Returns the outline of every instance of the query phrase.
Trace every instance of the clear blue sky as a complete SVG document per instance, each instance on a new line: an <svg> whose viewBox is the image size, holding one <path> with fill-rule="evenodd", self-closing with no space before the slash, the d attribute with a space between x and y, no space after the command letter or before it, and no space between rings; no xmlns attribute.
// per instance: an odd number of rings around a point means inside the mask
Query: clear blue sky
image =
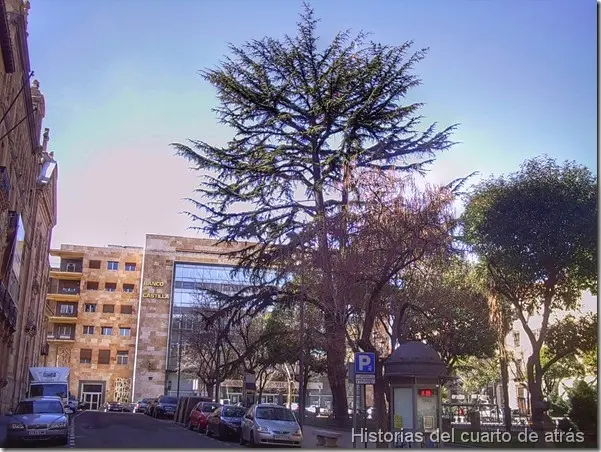
<svg viewBox="0 0 601 452"><path fill-rule="evenodd" d="M239 44L248 39L294 34L301 1L288 0L33 0L29 21L30 62L45 95L47 107L46 126L51 128L51 146L59 163L59 221L52 244L73 243L104 245L110 242L141 244L144 233L185 234L190 221L176 213L187 206L179 200L190 193L196 180L172 154L167 143L189 137L221 142L228 138L210 110L215 102L215 91L197 75L198 69L215 66L227 51L227 41ZM373 39L390 45L413 39L417 47L430 47L430 54L416 69L424 83L410 96L427 104L423 111L428 120L443 124L462 123L454 139L462 142L439 159L431 175L433 182L443 182L477 170L486 175L515 171L524 159L546 153L561 160L574 159L596 171L597 149L596 2L583 0L455 1L430 0L376 1L319 0L312 3L321 20L320 36L328 41L336 31L347 28L374 32Z"/></svg>

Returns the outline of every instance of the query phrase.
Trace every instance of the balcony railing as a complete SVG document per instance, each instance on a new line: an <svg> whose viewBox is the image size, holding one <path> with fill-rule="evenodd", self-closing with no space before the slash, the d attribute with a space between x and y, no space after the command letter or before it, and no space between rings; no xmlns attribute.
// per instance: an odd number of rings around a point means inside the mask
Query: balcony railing
<svg viewBox="0 0 601 452"><path fill-rule="evenodd" d="M81 273L84 266L80 263L61 263L59 267L53 267L51 271L69 272L76 273Z"/></svg>
<svg viewBox="0 0 601 452"><path fill-rule="evenodd" d="M49 294L75 295L81 294L80 293L80 288L78 287L58 287L51 285L48 291Z"/></svg>
<svg viewBox="0 0 601 452"><path fill-rule="evenodd" d="M71 317L69 318L77 317L78 313L76 308L73 312L62 312L59 306L58 308L55 310L54 316L59 317Z"/></svg>
<svg viewBox="0 0 601 452"><path fill-rule="evenodd" d="M16 331L17 317L17 308L11 296L3 282L0 281L0 312L2 316L8 320L9 327L12 331Z"/></svg>
<svg viewBox="0 0 601 452"><path fill-rule="evenodd" d="M71 331L66 333L51 332L47 334L47 339L50 340L74 340L75 338L75 331Z"/></svg>

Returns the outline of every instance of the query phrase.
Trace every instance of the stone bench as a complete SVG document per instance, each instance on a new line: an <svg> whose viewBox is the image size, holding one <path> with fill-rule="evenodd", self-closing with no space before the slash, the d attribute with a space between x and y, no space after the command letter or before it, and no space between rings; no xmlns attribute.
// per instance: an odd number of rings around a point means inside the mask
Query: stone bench
<svg viewBox="0 0 601 452"><path fill-rule="evenodd" d="M342 434L340 433L322 430L315 430L314 433L317 439L317 446L329 448L338 448L338 441Z"/></svg>

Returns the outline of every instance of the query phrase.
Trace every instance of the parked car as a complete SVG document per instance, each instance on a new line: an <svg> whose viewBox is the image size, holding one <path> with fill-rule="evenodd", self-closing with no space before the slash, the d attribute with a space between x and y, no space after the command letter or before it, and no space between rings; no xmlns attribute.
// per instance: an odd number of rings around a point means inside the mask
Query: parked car
<svg viewBox="0 0 601 452"><path fill-rule="evenodd" d="M125 404L121 404L122 408L122 411L125 412L133 413L134 411L135 404L131 403L123 403Z"/></svg>
<svg viewBox="0 0 601 452"><path fill-rule="evenodd" d="M204 432L206 428L207 417L222 405L212 402L198 402L193 408L190 413L190 420L189 418L188 428L192 430L196 430L200 432Z"/></svg>
<svg viewBox="0 0 601 452"><path fill-rule="evenodd" d="M103 406L103 411L106 412L122 412L123 410L121 403L112 401L114 402L106 402Z"/></svg>
<svg viewBox="0 0 601 452"><path fill-rule="evenodd" d="M153 405L152 410L152 416L156 418L174 417L178 402L178 400L176 397L166 396L160 396Z"/></svg>
<svg viewBox="0 0 601 452"><path fill-rule="evenodd" d="M9 412L9 418L7 426L7 447L11 447L20 443L38 441L57 442L63 445L67 445L68 441L68 416L60 399L47 397L37 397L25 399L19 402L13 413Z"/></svg>
<svg viewBox="0 0 601 452"><path fill-rule="evenodd" d="M240 444L244 445L249 444L250 446L271 445L301 447L303 437L301 429L292 411L288 408L272 404L254 404L248 411L242 421L240 435Z"/></svg>
<svg viewBox="0 0 601 452"><path fill-rule="evenodd" d="M155 404L156 405L158 398L154 398L149 401L144 411L144 414L152 416L153 414Z"/></svg>
<svg viewBox="0 0 601 452"><path fill-rule="evenodd" d="M137 401L134 406L134 413L144 413L146 408L148 405L153 399L149 398L145 398Z"/></svg>
<svg viewBox="0 0 601 452"><path fill-rule="evenodd" d="M207 416L206 425L206 435L211 437L214 433L219 438L230 438L235 437L236 439L239 437L242 419L246 415L247 409L233 405L225 405L218 408Z"/></svg>

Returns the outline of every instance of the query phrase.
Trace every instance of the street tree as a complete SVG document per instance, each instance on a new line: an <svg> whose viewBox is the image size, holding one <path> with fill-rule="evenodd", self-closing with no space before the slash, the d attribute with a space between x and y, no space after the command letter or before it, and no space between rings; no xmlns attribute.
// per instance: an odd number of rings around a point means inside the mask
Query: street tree
<svg viewBox="0 0 601 452"><path fill-rule="evenodd" d="M588 169L571 162L559 165L552 159L543 157L526 161L519 172L505 177L492 178L479 183L469 196L463 218L465 239L486 265L493 283L493 290L510 303L532 346L532 352L527 361L527 376L533 422L536 429L541 430L544 409L542 387L544 370L541 360L541 349L550 336L550 317L553 311L575 309L585 290L597 291L597 180ZM542 320L538 335L529 323L530 315L539 313Z"/></svg>
<svg viewBox="0 0 601 452"><path fill-rule="evenodd" d="M313 377L326 374L326 360L323 342L327 339L321 327L320 314L314 306L307 306L304 331L301 335L300 328L298 306L291 306L279 305L271 311L266 323L266 329L267 333L278 338L277 341L269 341L266 345L266 357L271 363L279 365L288 365L295 369L301 354L303 352L304 364L304 371L302 376L304 383L304 388L308 387L309 380Z"/></svg>
<svg viewBox="0 0 601 452"><path fill-rule="evenodd" d="M547 397L559 392L561 381L568 378L574 379L583 377L585 372L583 365L575 354L568 355L560 359L556 360L550 365L548 365L554 358L554 354L546 344L541 350L541 363L543 367L548 366L543 376L543 392Z"/></svg>
<svg viewBox="0 0 601 452"><path fill-rule="evenodd" d="M290 244L287 237L292 231L302 236L305 223L314 223L316 227L314 246L319 257L316 263L321 279L320 304L323 308L325 326L331 339L327 342L328 379L332 390L335 414L340 421L347 418L345 324L346 304L336 295L332 252L346 245L346 230L336 236L328 229L329 219L349 205L350 177L356 169L375 168L400 173L423 171L439 152L450 149L453 126L438 131L434 124L421 127L420 104L406 101L408 91L420 84L413 67L426 56L426 49L412 52L412 42L389 46L369 41L362 32L353 37L349 32L338 33L330 43L320 47L317 35L317 21L311 8L306 4L295 37L253 39L242 46L230 46L231 55L218 68L202 71L203 77L216 88L220 104L216 109L220 122L232 129L234 136L225 146L212 145L201 140L173 144L178 154L189 160L200 173L203 180L197 190L199 198L190 200L197 210L188 213L203 231L225 243L247 241L257 243L230 257L239 258L239 267L248 271L252 283L259 286L274 285L265 279L268 272L281 280L290 269L282 260L288 261L291 249L300 246ZM279 291L263 290L260 297L232 297L227 310L256 311L274 301Z"/></svg>
<svg viewBox="0 0 601 452"><path fill-rule="evenodd" d="M347 329L347 340L352 350L376 353L376 376L374 400L380 427L387 428L385 396L388 392L383 374L383 362L391 350L384 346L386 342L385 321L397 312L397 294L404 275L423 260L440 258L449 253L452 242L452 231L456 223L453 207L455 197L451 187L432 187L418 188L412 178L379 171L365 171L357 174L353 183L356 202L334 219L332 230L341 229L347 231L345 247L333 255L333 271L336 283L334 287L341 300L345 300L346 316L351 327ZM405 313L419 311L418 304L409 302Z"/></svg>
<svg viewBox="0 0 601 452"><path fill-rule="evenodd" d="M269 374L273 371L274 365L269 355L269 351L268 344L279 340L279 337L266 329L267 321L264 316L257 316L252 318L248 317L243 318L240 322L232 325L228 325L227 333L224 337L224 341L227 346L232 352L233 359L223 363L222 370L224 374L229 375L239 371L241 376L246 373L254 374L256 380L257 392L260 398L269 379Z"/></svg>
<svg viewBox="0 0 601 452"><path fill-rule="evenodd" d="M493 358L496 352L496 342L495 333L491 326L488 302L486 295L474 281L474 272L469 263L458 257L442 260L436 263L444 266L429 274L428 279L422 279L413 300L430 314L412 316L409 326L409 335L412 340L424 341L436 350L451 372L458 360L469 357L482 358Z"/></svg>
<svg viewBox="0 0 601 452"><path fill-rule="evenodd" d="M483 389L487 389L499 381L498 357L486 358L478 358L474 356L462 357L457 361L453 370L456 376L460 378L462 390L470 402L473 395L480 394Z"/></svg>

